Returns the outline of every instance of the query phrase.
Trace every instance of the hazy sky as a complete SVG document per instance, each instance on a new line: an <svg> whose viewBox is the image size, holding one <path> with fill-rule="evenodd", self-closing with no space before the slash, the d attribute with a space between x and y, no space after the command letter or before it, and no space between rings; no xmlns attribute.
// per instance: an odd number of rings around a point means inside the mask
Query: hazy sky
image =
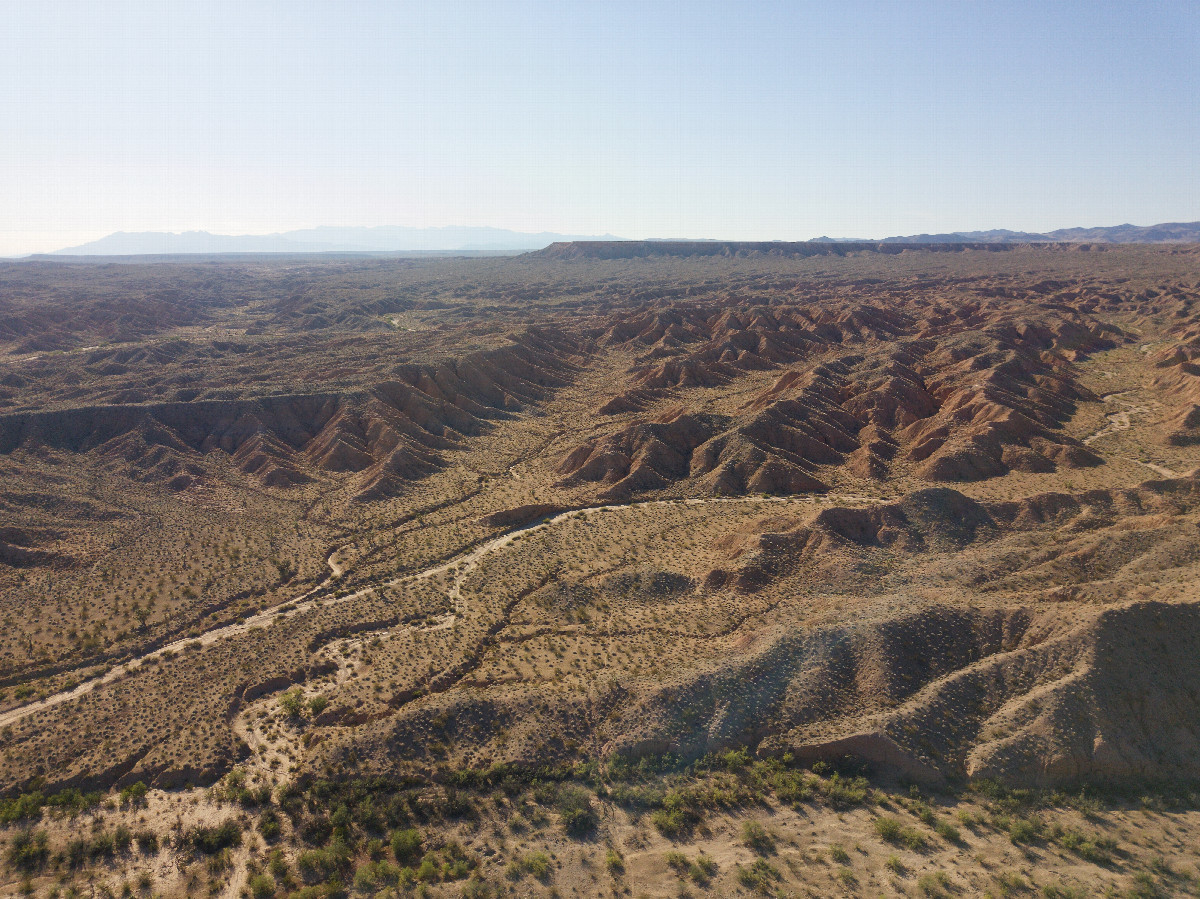
<svg viewBox="0 0 1200 899"><path fill-rule="evenodd" d="M489 225L532 231L755 239L868 236L996 227L1031 229L1200 219L1200 4L1193 0L985 2L569 2L276 2L201 0L11 0L0 15L0 254L53 249L119 230L207 230L223 233L260 233L319 225Z"/></svg>

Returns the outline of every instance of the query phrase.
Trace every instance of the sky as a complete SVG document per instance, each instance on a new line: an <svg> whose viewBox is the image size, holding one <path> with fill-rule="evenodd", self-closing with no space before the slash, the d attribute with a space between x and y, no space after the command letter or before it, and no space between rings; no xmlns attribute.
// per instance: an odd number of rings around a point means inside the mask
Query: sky
<svg viewBox="0 0 1200 899"><path fill-rule="evenodd" d="M863 237L1002 227L1023 230L1200 220L1200 4L1190 0L1006 0L795 2L471 2L188 0L43 0L6 3L0 13L0 255L53 250L118 231L186 231L259 234L322 225L484 225L526 231L755 240Z"/></svg>

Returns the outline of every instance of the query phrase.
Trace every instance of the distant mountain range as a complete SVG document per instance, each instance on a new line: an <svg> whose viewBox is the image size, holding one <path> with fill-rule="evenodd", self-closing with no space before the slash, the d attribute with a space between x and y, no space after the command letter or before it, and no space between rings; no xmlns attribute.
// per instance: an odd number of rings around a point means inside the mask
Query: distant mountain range
<svg viewBox="0 0 1200 899"><path fill-rule="evenodd" d="M1060 229L1043 233L1013 231L1004 229L914 235L883 238L880 242L917 244L924 243L1008 243L1053 242L1140 243L1200 243L1200 222L1168 223L1146 226L1128 224L1106 227ZM815 240L822 242L846 242L839 239L823 237Z"/></svg>
<svg viewBox="0 0 1200 899"><path fill-rule="evenodd" d="M188 254L365 252L500 253L539 249L558 241L620 239L610 235L596 236L564 235L550 232L528 233L485 227L465 227L417 228L384 226L380 227L321 227L263 235L222 235L201 231L181 232L117 232L95 241L57 251L53 255L165 255Z"/></svg>
<svg viewBox="0 0 1200 899"><path fill-rule="evenodd" d="M548 232L530 233L483 227L416 228L384 226L380 227L320 227L263 235L220 235L202 231L181 232L117 232L95 241L57 251L53 255L108 256L251 253L417 252L422 253L511 253L537 250L559 242L623 240L612 235L591 236L569 235ZM887 237L866 242L920 244L973 243L1084 242L1109 243L1200 243L1200 222L1138 226L1127 224L1108 227L1062 229L1041 233L1001 229ZM811 242L824 243L860 243L864 240L820 237Z"/></svg>

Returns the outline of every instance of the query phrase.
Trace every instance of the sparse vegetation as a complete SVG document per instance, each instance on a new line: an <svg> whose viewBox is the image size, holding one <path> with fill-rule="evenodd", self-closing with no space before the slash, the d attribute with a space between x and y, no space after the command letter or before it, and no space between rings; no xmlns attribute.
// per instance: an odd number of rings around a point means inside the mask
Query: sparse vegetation
<svg viewBox="0 0 1200 899"><path fill-rule="evenodd" d="M1185 743L1165 742L1160 782L1037 790L1014 787L1027 770L1060 771L1081 710L1133 689L1171 722L1195 718L1194 583L1200 576L1200 506L1194 490L1196 290L1192 250L1125 247L1085 253L1055 249L729 258L261 261L111 267L10 265L0 306L0 462L5 479L0 575L0 833L4 895L216 895L237 877L250 896L499 894L503 891L795 895L885 889L929 895L1000 893L1168 895L1191 888L1191 859L1175 849L1200 803ZM836 745L902 764L923 786L899 789L885 763L833 755ZM1133 758L1118 715L1103 726L1113 759ZM998 778L959 788L965 758L982 758ZM1036 878L1009 869L1021 857L1038 858Z"/></svg>

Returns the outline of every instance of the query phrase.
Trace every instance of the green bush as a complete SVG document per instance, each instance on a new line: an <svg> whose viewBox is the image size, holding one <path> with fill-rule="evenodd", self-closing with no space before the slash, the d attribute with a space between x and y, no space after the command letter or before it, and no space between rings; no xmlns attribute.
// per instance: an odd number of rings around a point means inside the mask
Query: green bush
<svg viewBox="0 0 1200 899"><path fill-rule="evenodd" d="M140 851L147 854L158 851L159 846L159 842L157 834L148 829L138 830L134 835L134 838Z"/></svg>
<svg viewBox="0 0 1200 899"><path fill-rule="evenodd" d="M1008 829L1011 842L1016 844L1033 842L1039 838L1040 828L1037 822L1024 818L1016 818L1011 821Z"/></svg>
<svg viewBox="0 0 1200 899"><path fill-rule="evenodd" d="M220 824L212 827L198 826L192 829L188 835L187 840L195 851L208 855L215 854L223 849L240 846L242 839L242 832L241 827L236 821L228 820Z"/></svg>
<svg viewBox="0 0 1200 899"><path fill-rule="evenodd" d="M615 876L624 873L625 867L623 858L619 851L613 848L609 848L606 852L605 864L609 872Z"/></svg>
<svg viewBox="0 0 1200 899"><path fill-rule="evenodd" d="M24 871L33 871L41 869L45 865L48 855L48 837L46 831L38 829L23 829L15 832L8 851L8 861L14 868Z"/></svg>
<svg viewBox="0 0 1200 899"><path fill-rule="evenodd" d="M266 899L275 895L276 889L276 884L273 878L266 874L259 874L251 876L248 885L252 896L256 899Z"/></svg>
<svg viewBox="0 0 1200 899"><path fill-rule="evenodd" d="M10 800L0 801L0 823L9 824L22 820L40 818L42 808L46 801L40 792L22 794Z"/></svg>
<svg viewBox="0 0 1200 899"><path fill-rule="evenodd" d="M1015 872L1004 872L997 876L997 882L999 891L1001 896L1006 897L1027 891L1029 885L1023 876Z"/></svg>
<svg viewBox="0 0 1200 899"><path fill-rule="evenodd" d="M774 852L775 848L774 838L766 830L762 825L755 821L747 821L743 823L742 834L742 843L759 855L768 855Z"/></svg>
<svg viewBox="0 0 1200 899"><path fill-rule="evenodd" d="M440 879L440 869L431 857L426 857L421 862L417 869L415 874L416 880L425 883L435 882Z"/></svg>
<svg viewBox="0 0 1200 899"><path fill-rule="evenodd" d="M268 860L268 868L272 876L278 880L286 880L290 870L281 850L275 849L271 854Z"/></svg>
<svg viewBox="0 0 1200 899"><path fill-rule="evenodd" d="M260 818L258 825L259 831L265 840L269 842L279 838L281 831L281 823L278 814L272 809L268 809Z"/></svg>
<svg viewBox="0 0 1200 899"><path fill-rule="evenodd" d="M93 858L110 857L114 855L116 850L115 844L113 836L110 832L102 830L98 832L93 836L89 846L89 853Z"/></svg>
<svg viewBox="0 0 1200 899"><path fill-rule="evenodd" d="M936 899L945 899L950 896L950 881L948 876L943 870L924 874L918 878L917 886L919 894Z"/></svg>
<svg viewBox="0 0 1200 899"><path fill-rule="evenodd" d="M679 808L660 809L651 814L651 823L664 837L675 838L694 826L695 820L686 810Z"/></svg>
<svg viewBox="0 0 1200 899"><path fill-rule="evenodd" d="M493 894L492 890L489 884L476 873L462 886L462 899L489 899Z"/></svg>
<svg viewBox="0 0 1200 899"><path fill-rule="evenodd" d="M69 868L76 869L82 867L89 855L89 849L87 841L81 838L73 838L68 841L63 851L63 856Z"/></svg>
<svg viewBox="0 0 1200 899"><path fill-rule="evenodd" d="M935 826L935 832L944 839L949 842L959 845L962 841L961 835L957 828L945 821L940 821Z"/></svg>
<svg viewBox="0 0 1200 899"><path fill-rule="evenodd" d="M743 886L750 889L754 889L765 894L770 892L773 882L780 879L780 873L763 859L759 857L750 868L739 867L737 874L738 882Z"/></svg>
<svg viewBox="0 0 1200 899"><path fill-rule="evenodd" d="M279 701L279 705L284 714L293 719L300 717L305 708L305 704L301 688L292 688L281 695Z"/></svg>
<svg viewBox="0 0 1200 899"><path fill-rule="evenodd" d="M346 846L335 841L329 847L301 852L297 858L297 868L304 879L310 883L329 880L345 872L350 867L350 852Z"/></svg>
<svg viewBox="0 0 1200 899"><path fill-rule="evenodd" d="M559 791L557 802L563 826L568 834L577 838L583 837L594 831L599 821L591 803L591 794L581 787L566 787Z"/></svg>
<svg viewBox="0 0 1200 899"><path fill-rule="evenodd" d="M508 865L507 872L509 879L519 880L523 875L528 874L543 882L549 879L551 871L551 862L548 856L542 852L532 852L512 860Z"/></svg>
<svg viewBox="0 0 1200 899"><path fill-rule="evenodd" d="M874 827L877 834L886 842L896 845L902 845L914 851L924 848L925 838L918 831L903 825L897 819L885 816L875 820Z"/></svg>
<svg viewBox="0 0 1200 899"><path fill-rule="evenodd" d="M828 780L819 782L821 792L828 803L835 808L844 808L864 804L869 794L869 784L865 777L843 778L840 774L834 773Z"/></svg>
<svg viewBox="0 0 1200 899"><path fill-rule="evenodd" d="M119 794L119 802L122 807L145 805L148 788L143 782L139 781L122 789Z"/></svg>
<svg viewBox="0 0 1200 899"><path fill-rule="evenodd" d="M128 851L133 841L133 834L126 825L122 824L117 827L113 833L113 844L117 853L124 853Z"/></svg>
<svg viewBox="0 0 1200 899"><path fill-rule="evenodd" d="M813 798L816 779L802 772L794 771L781 771L774 774L771 784L773 790L778 799L782 802L792 804L809 801Z"/></svg>
<svg viewBox="0 0 1200 899"><path fill-rule="evenodd" d="M678 874L682 876L687 873L690 863L686 856L682 853L677 851L668 851L664 856L667 865Z"/></svg>
<svg viewBox="0 0 1200 899"><path fill-rule="evenodd" d="M391 848L394 855L401 864L412 864L418 861L422 854L423 838L418 830L411 828L400 830L393 833L391 839Z"/></svg>
<svg viewBox="0 0 1200 899"><path fill-rule="evenodd" d="M1074 830L1068 830L1061 836L1060 841L1062 846L1087 861L1097 864L1106 864L1110 862L1117 845L1114 840L1098 836L1089 836Z"/></svg>

